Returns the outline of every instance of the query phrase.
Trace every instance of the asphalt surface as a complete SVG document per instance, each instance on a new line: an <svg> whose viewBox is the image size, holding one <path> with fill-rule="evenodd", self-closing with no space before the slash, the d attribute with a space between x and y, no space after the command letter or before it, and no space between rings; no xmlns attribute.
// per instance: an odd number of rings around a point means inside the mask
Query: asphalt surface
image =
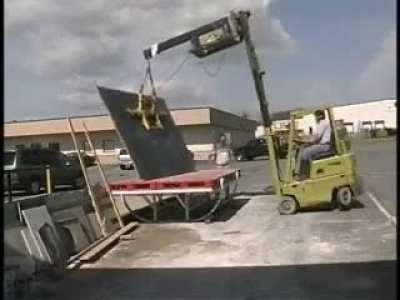
<svg viewBox="0 0 400 300"><path fill-rule="evenodd" d="M366 191L381 202L383 206L391 215L396 216L397 212L397 158L396 141L392 139L388 140L377 140L361 141L358 143L353 143L353 148L355 152L357 160L357 166Z"/></svg>
<svg viewBox="0 0 400 300"><path fill-rule="evenodd" d="M364 190L368 195L373 197L378 200L387 211L393 216L397 215L397 200L396 142L394 139L384 139L378 140L353 141L352 146L356 156L358 172L361 178ZM240 168L242 176L239 182L238 191L244 193L253 194L262 193L270 189L273 183L270 173L270 169L269 160L265 157L259 157L253 161L233 162L231 167ZM135 170L120 170L118 166L104 166L109 182L114 182L138 178ZM93 182L101 182L100 176L96 167L90 167L90 177ZM212 163L204 162L198 162L197 167L199 169L215 168ZM283 171L285 170L286 160L280 160L280 164Z"/></svg>
<svg viewBox="0 0 400 300"><path fill-rule="evenodd" d="M37 287L29 299L319 299L396 299L396 228L382 209L395 216L396 201L395 178L396 173L394 141L385 140L353 144L357 156L359 172L365 185L365 192L358 198L358 204L346 212L336 210L298 213L292 216L280 216L276 209L279 199L273 195L265 195L265 191L271 184L268 161L263 158L249 162L232 163L234 167L239 167L242 171L239 189L242 193L220 212L211 224L199 223L172 222L155 224L143 224L133 232L134 240L121 241L97 261L70 273L60 282L45 288ZM110 166L105 169L110 182L135 178L135 171L120 171L118 167ZM93 181L101 181L93 167L90 172ZM210 168L209 164L200 163L198 168Z"/></svg>

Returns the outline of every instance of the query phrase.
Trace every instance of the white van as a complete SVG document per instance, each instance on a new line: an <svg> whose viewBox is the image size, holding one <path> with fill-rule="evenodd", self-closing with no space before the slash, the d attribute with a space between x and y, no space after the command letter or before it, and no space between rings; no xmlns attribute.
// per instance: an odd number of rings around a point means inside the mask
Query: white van
<svg viewBox="0 0 400 300"><path fill-rule="evenodd" d="M119 153L119 157L120 169L123 170L130 169L134 169L134 166L131 158L129 154L126 149L120 149Z"/></svg>

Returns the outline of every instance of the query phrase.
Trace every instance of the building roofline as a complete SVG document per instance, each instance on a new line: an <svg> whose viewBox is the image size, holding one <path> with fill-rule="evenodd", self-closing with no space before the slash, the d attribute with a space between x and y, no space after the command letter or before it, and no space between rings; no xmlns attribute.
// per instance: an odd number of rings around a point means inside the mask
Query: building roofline
<svg viewBox="0 0 400 300"><path fill-rule="evenodd" d="M170 109L171 112L175 111L190 110L195 110L206 109L213 110L234 115L238 117L243 118L237 114L230 111L226 111L209 105L205 105L203 106L196 106L182 107L174 108ZM67 118L67 116L58 116L60 117L44 118L31 119L23 120L17 120L7 121L3 123L5 124L10 124L23 123L41 121L48 121L63 120ZM97 114L91 114L79 115L69 116L70 119L89 118L102 117L111 116L107 113L99 113ZM257 122L256 120L245 118L248 120Z"/></svg>
<svg viewBox="0 0 400 300"><path fill-rule="evenodd" d="M392 97L394 98L382 98L367 100L362 101L358 101L343 103L337 103L339 104L331 103L325 104L318 106L308 106L307 108L301 107L297 107L285 110L271 112L271 120L274 121L287 120L281 116L285 116L290 115L291 112L299 110L309 110L316 109L319 107L339 107L355 105L383 101L397 101L396 97Z"/></svg>
<svg viewBox="0 0 400 300"><path fill-rule="evenodd" d="M354 105L368 103L382 101L397 101L397 98L395 97L390 97L388 98L380 98L367 100L361 101L363 100L355 100L354 102L340 103L335 104L335 103L325 105L328 106L332 106L337 107Z"/></svg>
<svg viewBox="0 0 400 300"><path fill-rule="evenodd" d="M61 117L44 118L30 119L21 120L17 120L7 121L3 123L5 124L9 124L24 123L42 121L48 121L63 120L67 118L68 116L59 116ZM99 117L108 116L110 115L103 113L105 114L99 114L85 115L81 115L69 116L69 118L72 119L86 118Z"/></svg>

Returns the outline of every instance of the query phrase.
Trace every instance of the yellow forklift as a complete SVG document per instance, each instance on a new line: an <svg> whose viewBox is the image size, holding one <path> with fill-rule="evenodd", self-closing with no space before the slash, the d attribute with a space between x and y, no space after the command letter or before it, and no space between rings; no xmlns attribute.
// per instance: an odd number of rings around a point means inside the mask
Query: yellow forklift
<svg viewBox="0 0 400 300"><path fill-rule="evenodd" d="M352 204L352 200L358 193L355 165L355 158L350 149L348 140L337 128L332 109L328 107L320 108L324 110L330 122L332 135L331 142L331 152L315 159L311 164L311 173L308 179L301 181L294 180L294 174L297 168L300 148L294 144L294 140L296 133L296 120L314 112L314 110L299 110L291 113L289 133L287 140L288 151L286 173L281 173L278 154L282 145L282 136L272 130L267 101L262 77L266 72L261 70L250 34L249 23L250 11L232 11L229 16L225 17L149 47L143 51L144 56L148 63L147 71L152 82L150 60L164 51L187 42L191 42L190 52L199 59L244 42L251 72L253 77L256 92L259 103L265 129L271 168L276 194L282 198L278 208L280 214L292 214L301 209L322 206L326 204L335 204L341 209L349 209Z"/></svg>
<svg viewBox="0 0 400 300"><path fill-rule="evenodd" d="M298 110L291 113L290 118L290 124L288 142L288 154L286 160L286 170L284 174L281 170L278 159L276 159L276 150L273 143L269 143L269 148L271 168L276 192L282 199L279 205L278 209L281 214L292 214L299 210L304 209L328 207L337 207L342 210L346 210L352 207L352 199L359 194L360 190L357 180L355 155L351 152L349 139L345 129L334 117L333 109L329 107L319 107L314 109L304 110ZM294 142L297 135L297 121L315 112L317 110L323 110L331 128L331 150L315 157L311 163L309 177L304 180L298 181L295 176L299 167L299 156L303 147ZM273 141L276 137L270 131L269 140Z"/></svg>

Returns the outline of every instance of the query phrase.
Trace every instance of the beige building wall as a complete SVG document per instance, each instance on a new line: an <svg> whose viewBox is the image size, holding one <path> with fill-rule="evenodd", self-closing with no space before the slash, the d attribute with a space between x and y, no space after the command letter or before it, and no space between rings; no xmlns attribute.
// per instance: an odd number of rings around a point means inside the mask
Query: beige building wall
<svg viewBox="0 0 400 300"><path fill-rule="evenodd" d="M208 125L189 125L179 127L182 133L183 137L188 149L194 153L196 160L207 160L209 155L213 153L215 144L218 138L220 133L228 133L231 137L232 143L234 147L245 144L246 142L254 137L254 130L243 131L235 129L231 129L218 126ZM49 135L42 135L11 137L6 137L4 143L5 149L15 149L19 144L29 148L32 144L40 144L44 148L48 147L50 143L59 143L61 151L65 153L74 152L74 145L70 134L51 134ZM90 132L91 139L102 162L106 164L118 162L118 155L119 149L124 148L123 144L120 140L115 130ZM79 149L85 149L90 154L88 144L84 145L85 141L83 133L76 133ZM104 149L104 143L108 143L108 146L113 145L113 150L108 150Z"/></svg>
<svg viewBox="0 0 400 300"><path fill-rule="evenodd" d="M349 133L359 133L363 122L371 122L373 128L381 125L378 125L379 121L384 121L384 127L389 128L397 128L396 100L377 100L363 103L339 106L333 107L333 112L336 120L342 120L346 123L350 123L346 127ZM301 130L306 134L308 134L310 126L315 133L315 119L312 114L304 117L302 119L296 120L296 127ZM273 122L273 127L279 129L290 123L289 120L278 120Z"/></svg>
<svg viewBox="0 0 400 300"><path fill-rule="evenodd" d="M335 107L334 112L336 119L342 119L346 122L353 122L354 132L359 132L362 127L362 121L371 121L373 127L379 126L374 122L384 121L384 127L389 128L397 128L397 120L396 111L395 100L384 100L374 102L359 104L344 106Z"/></svg>
<svg viewBox="0 0 400 300"><path fill-rule="evenodd" d="M237 147L246 144L249 140L254 138L254 129L246 130L247 131L242 130L234 129L221 126L207 125L198 125L196 126L182 126L181 129L182 134L188 149L194 153L196 160L208 160L209 155L213 153L215 149L215 145L218 141L219 136L222 134L226 134L230 138L232 147Z"/></svg>

